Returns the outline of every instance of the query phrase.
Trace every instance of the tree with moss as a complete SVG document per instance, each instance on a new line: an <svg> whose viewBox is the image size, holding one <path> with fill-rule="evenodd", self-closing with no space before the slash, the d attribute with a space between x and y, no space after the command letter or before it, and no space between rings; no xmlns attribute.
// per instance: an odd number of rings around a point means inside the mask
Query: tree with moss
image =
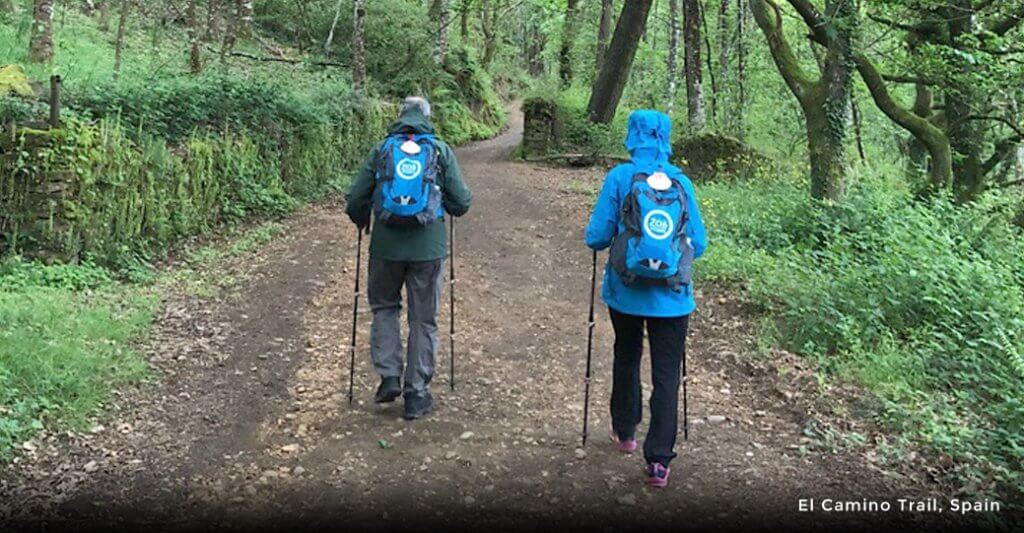
<svg viewBox="0 0 1024 533"><path fill-rule="evenodd" d="M55 0L33 0L33 16L28 56L30 61L38 63L50 62L53 58L54 52L52 29L52 22L54 14Z"/></svg>
<svg viewBox="0 0 1024 533"><path fill-rule="evenodd" d="M804 116L810 164L811 194L814 198L835 201L842 197L847 169L845 144L848 125L853 66L852 55L853 36L857 20L855 0L826 0L826 16L820 20L824 26L819 30L833 36L824 43L821 56L816 56L819 72L816 78L809 75L797 57L784 32L782 9L772 0L750 0L750 6L756 22L766 37L771 56L784 81L797 100Z"/></svg>

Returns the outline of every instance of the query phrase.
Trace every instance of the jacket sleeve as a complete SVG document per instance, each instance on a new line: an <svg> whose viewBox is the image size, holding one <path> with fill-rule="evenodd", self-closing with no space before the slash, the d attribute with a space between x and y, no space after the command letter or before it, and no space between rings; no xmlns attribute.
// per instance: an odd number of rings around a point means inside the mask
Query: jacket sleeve
<svg viewBox="0 0 1024 533"><path fill-rule="evenodd" d="M606 176L597 201L595 205L585 232L585 239L586 245L595 250L602 250L610 246L613 239L617 233L618 228L621 200L615 178L615 169Z"/></svg>
<svg viewBox="0 0 1024 533"><path fill-rule="evenodd" d="M463 179L459 165L453 151L447 144L442 144L440 148L440 158L443 174L441 182L442 190L442 201L445 211L453 216L458 217L465 215L470 208L472 201L472 194Z"/></svg>
<svg viewBox="0 0 1024 533"><path fill-rule="evenodd" d="M687 236L690 240L695 252L695 258L699 258L704 252L708 245L708 241L705 227L702 218L695 192L692 183L687 183L688 203L688 211L690 215L686 230Z"/></svg>
<svg viewBox="0 0 1024 533"><path fill-rule="evenodd" d="M353 222L360 228L366 227L370 221L371 210L375 185L375 174L374 167L379 149L378 145L366 156L345 196L346 200L346 213Z"/></svg>

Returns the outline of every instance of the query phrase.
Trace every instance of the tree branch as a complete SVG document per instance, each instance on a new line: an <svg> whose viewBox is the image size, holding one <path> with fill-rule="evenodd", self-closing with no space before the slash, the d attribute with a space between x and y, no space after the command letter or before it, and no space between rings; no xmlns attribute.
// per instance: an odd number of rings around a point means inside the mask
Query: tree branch
<svg viewBox="0 0 1024 533"><path fill-rule="evenodd" d="M1000 163L1004 161L1012 155L1017 145L1024 141L1024 137L1018 133L1012 136L1006 138L996 143L995 150L991 157L982 164L981 169L981 175L986 176Z"/></svg>
<svg viewBox="0 0 1024 533"><path fill-rule="evenodd" d="M858 69L878 107L893 121L916 136L929 132L941 134L941 130L926 119L909 110L895 101L885 84L884 80L874 64L862 54L855 54L854 59Z"/></svg>
<svg viewBox="0 0 1024 533"><path fill-rule="evenodd" d="M808 78L792 51L782 31L782 15L779 6L772 0L750 0L750 6L756 22L766 36L773 59L784 80L801 104L805 106L815 83Z"/></svg>
<svg viewBox="0 0 1024 533"><path fill-rule="evenodd" d="M966 118L969 120L983 120L996 121L1001 123L1012 129L1018 138L1024 139L1024 128L1008 119L1004 117L996 116L972 115Z"/></svg>
<svg viewBox="0 0 1024 533"><path fill-rule="evenodd" d="M1024 4L1018 6L1004 17L993 22L988 26L988 31L1000 36L1004 35L1018 26L1024 21Z"/></svg>

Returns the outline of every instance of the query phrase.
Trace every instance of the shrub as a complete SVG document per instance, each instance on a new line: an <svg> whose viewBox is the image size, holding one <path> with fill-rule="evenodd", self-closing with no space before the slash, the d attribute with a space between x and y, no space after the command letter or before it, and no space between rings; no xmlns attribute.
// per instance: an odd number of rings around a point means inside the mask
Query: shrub
<svg viewBox="0 0 1024 533"><path fill-rule="evenodd" d="M918 202L896 181L869 180L854 186L843 204L827 206L810 201L803 182L781 180L705 185L700 191L714 244L699 268L705 276L745 281L751 296L775 318L775 342L792 351L815 358L827 372L859 380L883 399L886 408L878 417L955 461L955 474L985 491L984 479L993 479L997 489L1024 491L1019 465L1024 457L1024 293L1019 255L1024 248L1024 235L1010 223L1016 199L996 192L974 205L957 206L947 197Z"/></svg>

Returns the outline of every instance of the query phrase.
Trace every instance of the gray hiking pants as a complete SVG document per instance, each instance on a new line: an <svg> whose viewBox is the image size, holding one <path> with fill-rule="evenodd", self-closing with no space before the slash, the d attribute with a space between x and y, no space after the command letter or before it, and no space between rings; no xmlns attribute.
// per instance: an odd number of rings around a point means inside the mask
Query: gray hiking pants
<svg viewBox="0 0 1024 533"><path fill-rule="evenodd" d="M437 314L439 309L444 271L444 260L406 262L370 258L368 296L373 315L371 330L371 355L375 370L381 377L398 377L402 375L403 366L400 315L402 304L401 288L405 284L408 301L408 319L409 325L407 363L405 368L404 395L419 397L425 393L433 375L438 342Z"/></svg>

